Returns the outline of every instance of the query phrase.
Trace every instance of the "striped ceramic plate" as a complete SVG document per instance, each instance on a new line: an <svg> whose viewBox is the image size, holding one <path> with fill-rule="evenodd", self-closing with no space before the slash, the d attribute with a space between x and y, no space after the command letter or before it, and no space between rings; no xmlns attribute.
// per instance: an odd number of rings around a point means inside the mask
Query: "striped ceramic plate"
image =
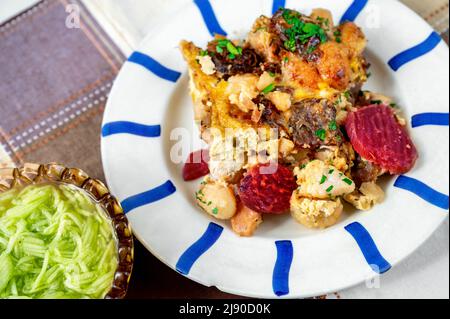
<svg viewBox="0 0 450 319"><path fill-rule="evenodd" d="M120 199L138 239L156 256L167 265L193 280L208 286L215 286L226 292L255 297L308 297L338 290L369 280L387 271L419 247L447 217L449 184L448 71L449 51L444 42L421 18L397 1L339 0L274 0L195 0L150 34L124 65L111 93L104 119L102 137L102 153L105 172L111 190ZM180 39L188 39L205 46L214 33L226 33L232 37L243 37L260 14L268 15L283 5L308 13L314 6L331 9L336 19L353 20L363 28L369 40L368 58L372 64L372 76L366 88L392 95L404 109L412 125L412 134L420 152L420 162L408 175L385 180L386 201L369 212L347 214L336 226L323 231L310 231L300 226L291 218L268 218L253 238L240 238L233 234L227 225L214 220L196 208L193 195L198 183L184 183L181 177L182 162L186 155L181 156L179 164L173 162L181 145L188 150L201 148L194 123L185 64L178 49Z"/></svg>

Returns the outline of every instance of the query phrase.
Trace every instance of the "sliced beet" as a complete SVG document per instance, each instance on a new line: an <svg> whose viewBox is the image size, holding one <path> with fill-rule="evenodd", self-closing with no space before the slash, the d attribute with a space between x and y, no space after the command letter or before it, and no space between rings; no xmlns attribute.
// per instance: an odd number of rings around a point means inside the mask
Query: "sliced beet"
<svg viewBox="0 0 450 319"><path fill-rule="evenodd" d="M369 105L349 114L346 123L346 130L354 149L358 153L365 159L378 165L392 174L403 174L409 171L413 168L418 157L417 150L408 133L405 128L399 124L392 109L388 106L384 105Z"/></svg>

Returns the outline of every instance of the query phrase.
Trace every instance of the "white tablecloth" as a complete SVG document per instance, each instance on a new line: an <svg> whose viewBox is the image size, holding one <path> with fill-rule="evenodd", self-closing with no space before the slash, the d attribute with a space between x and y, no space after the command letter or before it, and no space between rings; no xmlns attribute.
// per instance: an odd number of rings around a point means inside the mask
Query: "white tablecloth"
<svg viewBox="0 0 450 319"><path fill-rule="evenodd" d="M381 277L379 288L368 288L365 284L337 293L342 298L449 298L449 221L447 220L424 245L402 263ZM132 52L149 31L165 19L173 10L177 10L191 0L84 0L84 2L105 29L116 42L126 55ZM0 0L0 23L30 5L37 2L36 0ZM329 295L330 299L337 295Z"/></svg>

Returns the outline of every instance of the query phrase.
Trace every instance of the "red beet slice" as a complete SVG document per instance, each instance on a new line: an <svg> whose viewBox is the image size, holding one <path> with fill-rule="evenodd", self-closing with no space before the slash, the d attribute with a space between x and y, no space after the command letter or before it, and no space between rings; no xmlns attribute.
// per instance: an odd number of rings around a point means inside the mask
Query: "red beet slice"
<svg viewBox="0 0 450 319"><path fill-rule="evenodd" d="M250 209L260 213L275 214L282 214L289 210L290 206L290 200L292 193L297 187L297 185L292 171L281 165L277 165L275 169L268 174L264 174L263 170L269 166L267 165L258 165L249 170L240 183L239 194L241 201Z"/></svg>
<svg viewBox="0 0 450 319"><path fill-rule="evenodd" d="M355 112L350 113L346 122L346 127L347 133L356 152L360 154L365 159L378 165L392 174L403 174L409 171L413 168L418 157L417 150L408 133L404 127L399 124L392 109L388 106L384 105L371 105L359 109Z"/></svg>
<svg viewBox="0 0 450 319"><path fill-rule="evenodd" d="M186 181L192 181L207 175L209 174L209 168L208 164L209 160L209 154L208 150L200 150L190 154L184 166L183 171L183 179Z"/></svg>

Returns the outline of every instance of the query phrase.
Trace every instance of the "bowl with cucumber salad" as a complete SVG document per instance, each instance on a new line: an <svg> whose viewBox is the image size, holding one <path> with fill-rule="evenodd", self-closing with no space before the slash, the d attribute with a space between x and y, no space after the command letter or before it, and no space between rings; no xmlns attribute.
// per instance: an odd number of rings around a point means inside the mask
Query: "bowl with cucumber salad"
<svg viewBox="0 0 450 319"><path fill-rule="evenodd" d="M132 231L119 203L109 192L106 186L101 182L91 178L81 170L54 164L41 165L35 164L26 164L22 168L0 169L0 298L61 299L122 299L126 295L132 270L134 257Z"/></svg>

